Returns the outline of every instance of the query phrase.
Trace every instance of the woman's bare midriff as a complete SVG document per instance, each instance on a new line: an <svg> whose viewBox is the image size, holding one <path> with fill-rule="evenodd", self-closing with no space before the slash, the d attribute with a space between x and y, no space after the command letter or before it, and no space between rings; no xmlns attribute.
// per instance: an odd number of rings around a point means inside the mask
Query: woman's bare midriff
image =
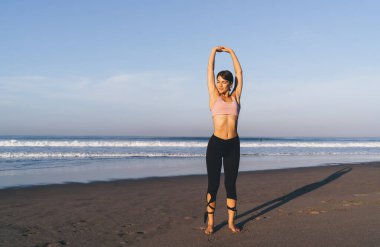
<svg viewBox="0 0 380 247"><path fill-rule="evenodd" d="M215 115L213 118L214 131L214 135L220 138L225 140L233 138L237 136L238 135L237 130L238 120L237 116L229 115Z"/></svg>

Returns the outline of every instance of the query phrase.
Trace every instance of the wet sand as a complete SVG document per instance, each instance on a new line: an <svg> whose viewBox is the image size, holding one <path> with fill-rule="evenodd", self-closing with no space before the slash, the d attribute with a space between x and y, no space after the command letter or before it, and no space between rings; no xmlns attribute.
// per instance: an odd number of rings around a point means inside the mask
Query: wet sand
<svg viewBox="0 0 380 247"><path fill-rule="evenodd" d="M237 225L243 229L239 234L230 233L226 224L227 214L223 176L217 197L215 234L208 236L203 234L203 213L205 209L205 196L208 178L204 175L200 175L113 181L84 184L77 183L4 189L0 190L0 246L304 246L380 246L380 162L367 163L248 172L240 172L237 183L238 207Z"/></svg>

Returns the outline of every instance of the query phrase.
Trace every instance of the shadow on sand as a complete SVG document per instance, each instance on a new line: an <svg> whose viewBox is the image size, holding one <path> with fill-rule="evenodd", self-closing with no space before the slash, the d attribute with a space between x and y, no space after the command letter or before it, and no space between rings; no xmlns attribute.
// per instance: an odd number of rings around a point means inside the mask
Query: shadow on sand
<svg viewBox="0 0 380 247"><path fill-rule="evenodd" d="M295 190L289 193L288 194L267 202L263 204L249 210L236 216L236 220L243 217L251 214L256 211L261 210L255 214L240 222L235 225L242 229L246 223L282 205L296 198L319 188L337 179L343 175L351 171L353 169L350 167L346 167L335 172L326 178L320 181L309 184ZM228 224L228 221L224 221L214 227L214 232L219 230Z"/></svg>

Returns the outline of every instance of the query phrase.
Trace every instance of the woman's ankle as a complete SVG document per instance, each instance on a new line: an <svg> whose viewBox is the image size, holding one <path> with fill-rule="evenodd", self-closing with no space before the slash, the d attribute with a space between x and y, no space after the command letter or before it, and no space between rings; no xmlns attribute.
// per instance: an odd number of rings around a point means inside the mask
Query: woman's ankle
<svg viewBox="0 0 380 247"><path fill-rule="evenodd" d="M231 226L235 226L236 225L234 221L230 222L229 220L228 225Z"/></svg>

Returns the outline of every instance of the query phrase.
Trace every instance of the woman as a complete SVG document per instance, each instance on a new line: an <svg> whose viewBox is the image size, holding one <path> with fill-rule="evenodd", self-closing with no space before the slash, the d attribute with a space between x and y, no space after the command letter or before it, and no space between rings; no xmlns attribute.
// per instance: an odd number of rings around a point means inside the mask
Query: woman
<svg viewBox="0 0 380 247"><path fill-rule="evenodd" d="M214 223L214 214L216 203L216 197L219 185L222 162L223 158L223 163L225 180L224 181L227 194L228 228L235 233L240 232L240 229L235 225L234 220L237 211L236 206L237 199L236 192L236 181L238 172L240 157L240 140L237 132L238 118L240 107L240 99L243 81L242 74L242 69L238 60L233 50L229 48L221 46L213 47L209 60L208 67L208 80L209 104L213 119L214 132L209 140L207 148L206 159L208 178L208 185L206 197L207 202L206 211L204 214L204 224L208 220L207 228L204 233L208 235L213 233ZM221 71L216 75L217 82L215 86L214 65L216 52L226 52L230 54L232 58L236 77L234 89L232 91L233 81L233 76L231 72L227 70Z"/></svg>

